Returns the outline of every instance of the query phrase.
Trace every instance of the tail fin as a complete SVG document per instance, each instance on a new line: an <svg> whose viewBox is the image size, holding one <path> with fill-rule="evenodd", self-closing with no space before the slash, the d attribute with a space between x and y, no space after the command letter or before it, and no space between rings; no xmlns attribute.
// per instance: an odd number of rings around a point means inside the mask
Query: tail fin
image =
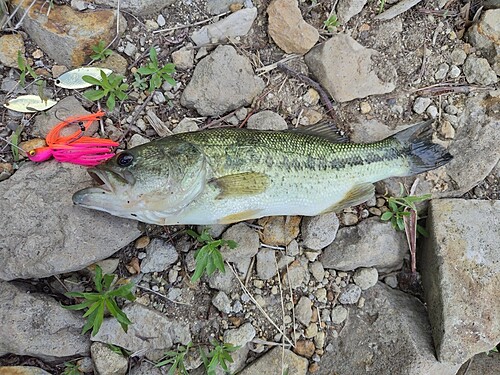
<svg viewBox="0 0 500 375"><path fill-rule="evenodd" d="M393 138L400 142L403 152L408 158L410 162L410 173L413 175L435 169L449 162L453 157L444 147L438 144L432 143L432 138L433 130L431 125L434 120L429 120L417 124L394 135Z"/></svg>

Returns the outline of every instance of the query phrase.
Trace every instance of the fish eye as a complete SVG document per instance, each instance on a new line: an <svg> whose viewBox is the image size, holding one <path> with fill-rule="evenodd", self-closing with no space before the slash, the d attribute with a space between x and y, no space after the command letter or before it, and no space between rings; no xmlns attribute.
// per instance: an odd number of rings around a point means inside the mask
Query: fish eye
<svg viewBox="0 0 500 375"><path fill-rule="evenodd" d="M125 152L123 152L119 154L117 158L117 164L122 167L126 167L130 165L133 161L134 160L134 156L132 154Z"/></svg>

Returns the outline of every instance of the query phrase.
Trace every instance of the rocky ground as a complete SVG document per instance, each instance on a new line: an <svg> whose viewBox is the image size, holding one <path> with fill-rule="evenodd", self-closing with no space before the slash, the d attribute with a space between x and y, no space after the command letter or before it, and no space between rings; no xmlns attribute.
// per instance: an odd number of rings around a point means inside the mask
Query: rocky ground
<svg viewBox="0 0 500 375"><path fill-rule="evenodd" d="M80 372L102 374L166 374L169 367L154 367L167 351L192 342L195 347L184 362L190 374L205 373L197 347L209 347L212 339L238 346L228 372L244 374L497 374L500 370L500 357L495 348L500 340L500 203L500 9L497 1L386 1L383 13L377 1L253 1L216 0L162 1L119 1L121 14L116 11L116 1L100 0L91 3L79 0L49 8L49 1L11 0L8 15L20 6L13 19L3 18L0 45L1 102L22 94L39 92L29 76L21 87L18 50L38 75L45 78L44 94L59 101L44 113L22 114L3 108L0 123L0 322L0 374L69 373L63 362L74 363ZM210 228L211 236L238 242L237 249L222 248L227 270L191 283L197 244L181 227L155 227L72 206L71 193L92 183L83 167L51 161L37 164L22 158L16 161L9 145L20 126L20 147L29 151L63 117L97 111L97 104L84 98L83 91L56 88L53 80L69 69L87 64L99 39L112 46L113 54L99 64L125 76L131 86L137 69L147 63L150 46L156 46L161 64L176 63L175 85L166 83L152 94L136 86L93 132L120 142L120 150L173 133L224 126L279 130L331 120L354 142L374 142L422 119L435 118L435 141L446 146L455 159L440 169L421 175L416 194L432 193L433 199L420 210L430 236L418 242L419 282L408 279L409 253L405 235L379 219L387 208L387 197L399 194L400 181L409 189L415 178L389 179L377 184L377 198L339 213L309 218L275 217ZM60 305L75 303L64 295L69 291L92 291L95 265L134 283L135 302L119 301L132 324L126 334L114 318L106 318L97 336L79 334L85 322L81 312L68 311ZM328 92L333 104L321 101L321 90L298 78L300 74L313 78ZM276 68L279 61L292 70L291 74ZM337 21L324 24L335 13Z"/></svg>

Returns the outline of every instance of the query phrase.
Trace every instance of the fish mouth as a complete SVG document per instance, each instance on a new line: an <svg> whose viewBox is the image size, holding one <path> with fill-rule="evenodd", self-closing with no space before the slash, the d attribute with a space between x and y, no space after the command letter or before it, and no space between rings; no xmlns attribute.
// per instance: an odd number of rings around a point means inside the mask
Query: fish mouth
<svg viewBox="0 0 500 375"><path fill-rule="evenodd" d="M126 186L135 182L135 178L129 173L120 174L108 168L97 167L93 168L89 168L88 173L98 185L80 190L74 193L72 199L75 205L107 211L105 208L114 206L117 202L118 198L118 188Z"/></svg>

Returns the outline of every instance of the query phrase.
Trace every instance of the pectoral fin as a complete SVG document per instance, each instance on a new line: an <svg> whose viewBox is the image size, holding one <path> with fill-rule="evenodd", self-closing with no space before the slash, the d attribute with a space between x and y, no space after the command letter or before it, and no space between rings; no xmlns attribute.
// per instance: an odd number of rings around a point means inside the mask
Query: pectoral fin
<svg viewBox="0 0 500 375"><path fill-rule="evenodd" d="M216 179L212 179L210 182L216 185L221 190L216 199L221 199L231 197L241 197L255 195L263 192L269 187L269 177L263 173L255 172L246 172L237 174L227 175Z"/></svg>
<svg viewBox="0 0 500 375"><path fill-rule="evenodd" d="M358 205L365 202L374 196L374 185L370 183L365 183L363 184L357 185L347 192L343 198L322 212L322 213L333 212L338 212L343 209L349 207Z"/></svg>

